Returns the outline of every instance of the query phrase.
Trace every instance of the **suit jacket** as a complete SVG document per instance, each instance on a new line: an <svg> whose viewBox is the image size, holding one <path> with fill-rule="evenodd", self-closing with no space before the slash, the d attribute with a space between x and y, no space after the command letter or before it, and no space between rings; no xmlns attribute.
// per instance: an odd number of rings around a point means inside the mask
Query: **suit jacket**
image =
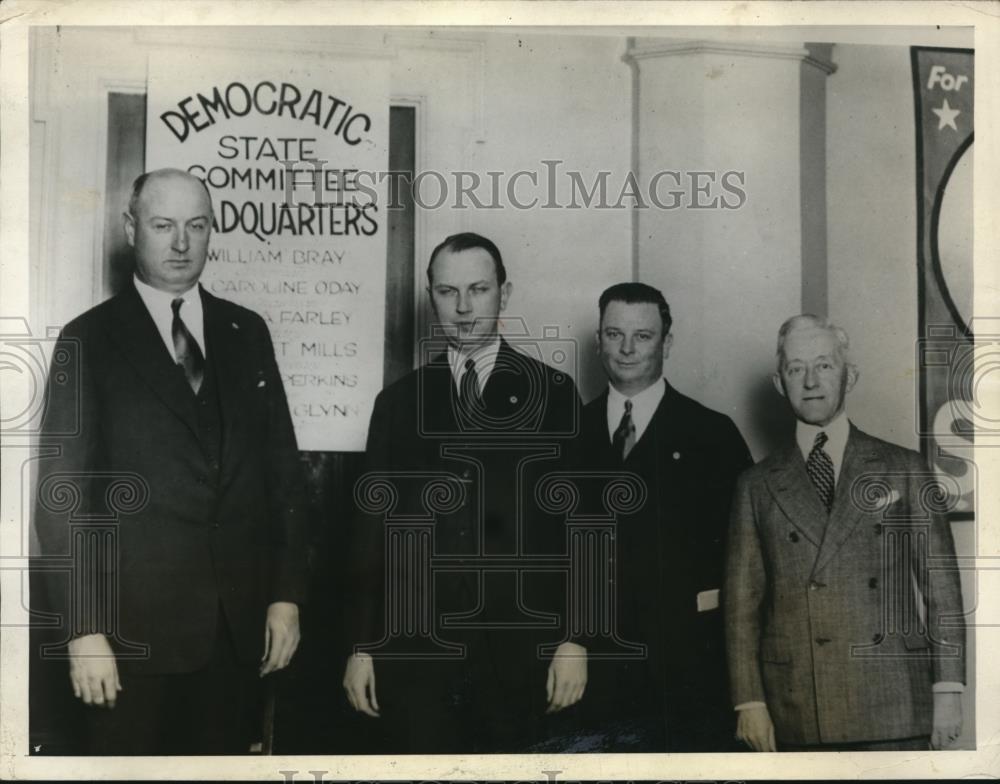
<svg viewBox="0 0 1000 784"><path fill-rule="evenodd" d="M511 691L521 690L529 677L524 670L536 653L516 628L502 629L498 626L539 620L531 614L550 597L537 595L547 581L518 573L516 566L481 574L476 565L482 556L522 556L546 549L552 532L536 525L531 490L538 476L555 467L564 444L577 430L579 399L572 378L514 349L502 338L496 364L483 390L484 410L476 422L466 421L460 413L455 386L446 352L384 389L376 398L370 423L365 460L366 471L386 477L396 490L392 512L360 513L356 521L354 564L358 589L349 622L355 644L378 643L387 632L385 618L384 550L386 517L433 520L433 554L450 558L450 572L436 571L431 578L435 591L431 622L435 635L464 644L484 637L472 635L473 627L452 625L460 616L486 630L489 649L468 650L470 656L489 656L498 678L509 678ZM451 485L455 503L435 503L435 494L424 491L433 479ZM388 646L380 654L413 652Z"/></svg>
<svg viewBox="0 0 1000 784"><path fill-rule="evenodd" d="M727 693L721 619L719 609L698 610L698 594L721 589L725 531L736 477L752 462L747 446L731 419L674 390L665 380L666 391L652 419L624 462L613 450L607 422L607 390L583 408L580 445L575 452L591 469L634 472L645 483L646 503L634 513L618 516L616 537L617 628L622 639L647 646L647 659L645 663L593 662L588 687L592 698L600 699L625 669L638 670L640 678L630 678L627 688L646 687L646 695L680 723L693 722L692 711L718 714L720 703L725 705ZM590 651L601 652L601 640L580 640ZM612 701L623 695L610 694Z"/></svg>
<svg viewBox="0 0 1000 784"><path fill-rule="evenodd" d="M964 633L960 587L951 532L946 520L933 509L932 476L917 453L866 435L852 424L829 518L810 482L800 450L794 443L746 472L740 479L730 526L725 605L728 656L735 703L766 701L779 742L806 744L877 741L931 734L933 682L964 680Z"/></svg>
<svg viewBox="0 0 1000 784"><path fill-rule="evenodd" d="M124 291L67 324L59 338L43 424L42 454L51 446L57 455L40 461L36 527L43 556L62 556L71 552L71 528L102 523L97 517L120 509L113 532L118 546L116 563L88 557L76 561L76 602L101 581L117 580L111 617L97 608L76 616L72 637L92 632L108 632L122 667L144 672L169 673L194 671L210 661L221 606L240 660L252 665L262 656L266 607L272 601L302 602L305 588L305 546L304 491L292 423L267 328L259 315L201 290L208 371L217 394L218 416L204 416L217 401L195 396L167 349L135 287L130 283ZM134 498L114 497L103 475L131 473L140 485ZM54 606L69 614L67 580L56 577L50 583ZM75 508L51 502L63 478L78 492ZM136 644L149 646L147 655L131 660ZM205 433L202 423L221 423L221 432Z"/></svg>

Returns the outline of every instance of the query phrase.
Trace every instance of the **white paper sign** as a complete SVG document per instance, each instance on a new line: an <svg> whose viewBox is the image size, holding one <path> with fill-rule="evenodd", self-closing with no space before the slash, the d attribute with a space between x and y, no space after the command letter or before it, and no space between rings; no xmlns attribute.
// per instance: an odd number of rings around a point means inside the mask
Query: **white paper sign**
<svg viewBox="0 0 1000 784"><path fill-rule="evenodd" d="M388 167L389 76L385 61L339 61L248 53L247 58L165 50L149 55L146 170L168 167L182 168L205 180L212 194L216 221L202 283L209 292L254 310L268 323L301 450L363 451L372 403L382 387L386 252L385 184L360 172L384 172Z"/></svg>

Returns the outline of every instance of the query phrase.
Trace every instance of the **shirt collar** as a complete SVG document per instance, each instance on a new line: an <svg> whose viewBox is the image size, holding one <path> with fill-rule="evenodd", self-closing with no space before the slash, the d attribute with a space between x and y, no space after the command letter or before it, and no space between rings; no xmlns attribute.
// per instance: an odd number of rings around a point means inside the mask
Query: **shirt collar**
<svg viewBox="0 0 1000 784"><path fill-rule="evenodd" d="M654 415L666 391L666 381L662 378L642 391L630 397L626 396L609 383L607 411L609 434L613 434L619 425L624 412L625 400L632 401L631 419L636 430L636 441L640 438Z"/></svg>
<svg viewBox="0 0 1000 784"><path fill-rule="evenodd" d="M498 333L491 342L480 346L468 353L460 351L449 344L447 352L449 364L456 387L460 387L460 381L466 370L465 365L468 359L472 359L478 378L480 394L482 393L495 366L501 345L500 337Z"/></svg>
<svg viewBox="0 0 1000 784"><path fill-rule="evenodd" d="M835 475L839 476L840 469L850 430L850 426L846 411L842 411L838 416L824 427L817 426L797 420L796 427L796 442L805 460L808 460L809 454L813 448L816 436L821 432L826 432L828 440L824 448L834 464Z"/></svg>
<svg viewBox="0 0 1000 784"><path fill-rule="evenodd" d="M196 303L200 311L201 301L197 284L181 294L164 291L153 287L141 280L138 276L134 274L133 281L140 296L149 309L165 307L170 311L172 302L179 297L184 300L186 306L193 307ZM187 307L181 309L186 312Z"/></svg>
<svg viewBox="0 0 1000 784"><path fill-rule="evenodd" d="M171 336L172 312L172 302L179 297L184 300L180 313L182 319L201 349L203 356L207 356L204 334L204 321L202 300L200 294L200 287L196 284L185 292L180 294L159 290L147 284L134 275L133 279L136 290L154 321L169 351L173 354L173 341Z"/></svg>

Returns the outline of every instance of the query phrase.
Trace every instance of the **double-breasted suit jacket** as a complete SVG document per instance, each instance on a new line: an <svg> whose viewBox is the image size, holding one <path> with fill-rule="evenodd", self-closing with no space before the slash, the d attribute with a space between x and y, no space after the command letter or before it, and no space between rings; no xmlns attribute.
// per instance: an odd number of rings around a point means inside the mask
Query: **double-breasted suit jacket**
<svg viewBox="0 0 1000 784"><path fill-rule="evenodd" d="M201 290L207 358L204 383L196 396L172 358L134 285L65 325L56 350L63 364L53 365L41 440L43 457L39 463L39 492L36 507L36 527L43 555L60 556L70 553L73 521L82 526L107 513L108 476L130 474L139 488L113 525L118 560L79 558L70 595L66 576L50 579L52 601L73 622L72 636L95 632L107 633L124 669L146 673L181 673L200 669L212 656L219 617L225 617L239 660L250 666L262 658L267 604L276 601L302 602L305 590L306 542L303 484L289 411L266 325L257 314ZM52 502L69 485L80 494L75 510ZM92 601L82 614L67 602ZM114 592L95 595L96 586L112 584ZM147 654L133 657L137 646L148 646Z"/></svg>
<svg viewBox="0 0 1000 784"><path fill-rule="evenodd" d="M809 481L801 451L794 443L746 472L740 478L731 520L724 599L728 654L734 705L761 700L768 705L778 742L801 745L888 740L930 735L932 728L932 683L964 681L964 632L961 596L951 531L936 507L933 479L919 454L864 434L852 424L829 516Z"/></svg>

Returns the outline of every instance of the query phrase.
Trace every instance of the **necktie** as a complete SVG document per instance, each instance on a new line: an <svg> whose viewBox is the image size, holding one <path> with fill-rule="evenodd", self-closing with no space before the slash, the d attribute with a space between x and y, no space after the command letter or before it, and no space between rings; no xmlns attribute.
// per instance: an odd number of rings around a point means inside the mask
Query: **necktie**
<svg viewBox="0 0 1000 784"><path fill-rule="evenodd" d="M621 458L624 461L635 444L636 440L635 435L636 431L631 417L632 405L632 401L626 400L624 406L624 412L618 427L614 433L612 443L613 449Z"/></svg>
<svg viewBox="0 0 1000 784"><path fill-rule="evenodd" d="M469 413L474 410L482 407L479 389L479 382L474 360L470 358L465 363L465 373L461 376L459 394L460 402L463 412Z"/></svg>
<svg viewBox="0 0 1000 784"><path fill-rule="evenodd" d="M198 344L180 317L180 309L184 302L182 298L173 299L171 304L173 315L171 330L177 364L182 368L189 384L196 395L200 388L204 375L204 357Z"/></svg>
<svg viewBox="0 0 1000 784"><path fill-rule="evenodd" d="M835 483L834 467L831 457L822 449L829 439L825 432L820 432L815 439L813 447L806 462L806 471L820 499L829 513L832 507Z"/></svg>

